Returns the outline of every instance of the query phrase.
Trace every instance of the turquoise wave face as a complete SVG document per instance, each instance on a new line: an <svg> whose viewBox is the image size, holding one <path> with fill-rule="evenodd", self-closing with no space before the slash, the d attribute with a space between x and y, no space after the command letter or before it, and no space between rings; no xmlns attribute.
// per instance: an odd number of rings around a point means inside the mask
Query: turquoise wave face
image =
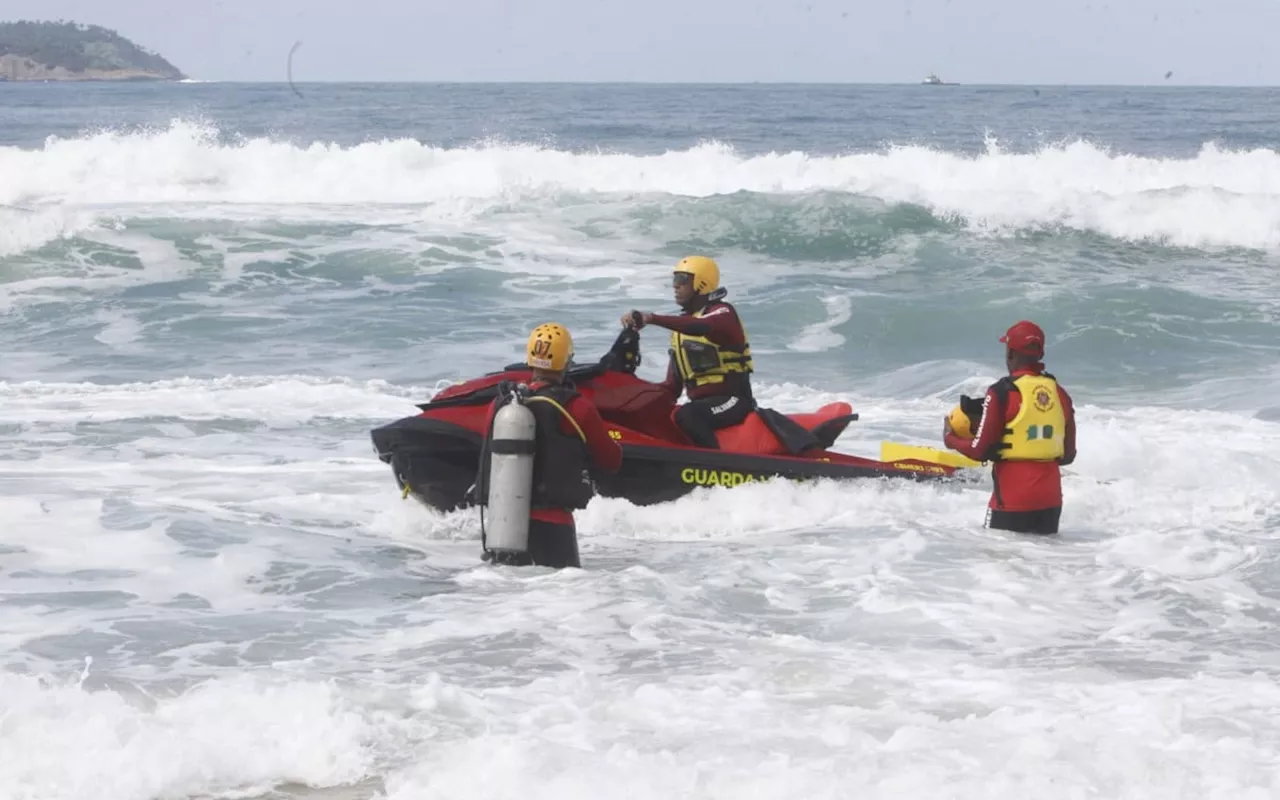
<svg viewBox="0 0 1280 800"><path fill-rule="evenodd" d="M992 235L917 206L828 191L797 196L748 193L710 197L583 195L488 209L443 222L429 205L380 208L387 222L296 219L315 213L307 206L276 205L259 220L238 206L187 208L168 218L117 207L82 231L9 255L0 262L1 290L10 310L0 328L18 352L11 374L101 381L313 370L326 374L414 381L459 378L462 363L474 370L516 359L528 328L550 318L572 325L583 356L606 350L620 314L628 309L671 310L669 267L688 251L718 254L731 297L747 318L763 378L906 397L942 388L962 374L994 375L1002 365L998 336L1017 319L1032 318L1049 331L1051 367L1106 402L1219 404L1211 382L1265 373L1278 362L1272 338L1278 301L1266 287L1275 268L1274 255L1240 248L1207 250L1115 239L1096 232L1041 228ZM661 368L666 343L649 336L650 367ZM366 216L367 206L325 208L325 217ZM1250 401L1256 410L1274 405L1260 392Z"/></svg>

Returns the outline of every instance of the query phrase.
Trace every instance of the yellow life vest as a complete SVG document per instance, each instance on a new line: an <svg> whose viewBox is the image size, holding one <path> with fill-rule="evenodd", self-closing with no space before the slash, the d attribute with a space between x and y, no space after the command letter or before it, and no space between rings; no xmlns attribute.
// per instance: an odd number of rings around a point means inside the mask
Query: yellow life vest
<svg viewBox="0 0 1280 800"><path fill-rule="evenodd" d="M717 345L705 337L690 335L672 331L670 343L670 352L674 359L681 378L686 386L699 386L716 383L723 383L728 374L748 374L754 371L749 344L745 344L741 351ZM701 317L707 309L704 307L691 316ZM744 340L747 334L743 326Z"/></svg>
<svg viewBox="0 0 1280 800"><path fill-rule="evenodd" d="M1050 375L1025 375L1006 383L1018 392L1021 398L1019 409L1013 420L1007 422L1001 442L998 446L998 459L1005 461L1054 461L1064 455L1066 420L1055 379Z"/></svg>

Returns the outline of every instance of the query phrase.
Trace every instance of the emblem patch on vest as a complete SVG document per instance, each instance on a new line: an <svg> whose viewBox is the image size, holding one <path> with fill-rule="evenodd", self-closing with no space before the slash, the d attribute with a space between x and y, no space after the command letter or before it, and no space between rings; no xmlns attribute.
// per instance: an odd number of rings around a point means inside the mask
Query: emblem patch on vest
<svg viewBox="0 0 1280 800"><path fill-rule="evenodd" d="M1054 405L1053 399L1048 389L1044 387L1038 387L1034 393L1033 399L1036 409L1042 412L1052 409Z"/></svg>

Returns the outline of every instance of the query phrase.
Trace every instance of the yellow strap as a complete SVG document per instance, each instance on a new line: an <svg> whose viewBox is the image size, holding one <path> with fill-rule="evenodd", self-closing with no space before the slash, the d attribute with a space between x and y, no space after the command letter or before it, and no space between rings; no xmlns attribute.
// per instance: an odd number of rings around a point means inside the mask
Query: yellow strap
<svg viewBox="0 0 1280 800"><path fill-rule="evenodd" d="M678 371L682 380L684 381L697 380L694 374L686 352L683 347L683 335L675 331L673 350L675 357Z"/></svg>
<svg viewBox="0 0 1280 800"><path fill-rule="evenodd" d="M582 441L586 444L587 438L578 423L568 411L563 406L553 399L545 396L532 396L525 399L526 402L537 401L545 402L550 404L560 412L570 423L576 431Z"/></svg>

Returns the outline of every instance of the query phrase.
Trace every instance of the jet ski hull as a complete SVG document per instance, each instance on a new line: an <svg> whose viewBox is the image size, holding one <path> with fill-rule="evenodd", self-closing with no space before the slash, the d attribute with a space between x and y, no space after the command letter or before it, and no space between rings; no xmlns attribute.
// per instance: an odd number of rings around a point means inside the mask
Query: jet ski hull
<svg viewBox="0 0 1280 800"><path fill-rule="evenodd" d="M675 500L702 486L736 486L776 478L792 480L894 478L925 480L947 478L956 472L953 467L918 460L880 461L832 451L830 447L849 423L859 418L846 403L831 403L811 414L784 415L760 407L743 424L718 432L721 450L695 447L672 420L674 402L663 388L633 376L640 359L634 332L625 331L599 364L573 368L568 375L578 390L596 404L610 434L623 448L623 464L617 473L592 472L598 495L623 499L640 506ZM370 431L377 457L390 466L399 488L433 509L445 512L472 505L467 494L477 478L489 406L503 382L529 380L528 368L518 364L439 392L431 402L419 405L421 414L403 418Z"/></svg>
<svg viewBox="0 0 1280 800"><path fill-rule="evenodd" d="M733 487L776 478L791 480L893 478L925 480L947 477L954 471L940 465L917 461L881 462L830 452L819 459L756 455L686 447L622 444L623 461L618 473L591 472L599 496L625 499L636 505L649 505L678 499L697 488L717 486ZM466 495L478 475L482 437L463 427L415 415L374 430L371 434L380 458L391 467L398 487L431 508L445 512L472 505Z"/></svg>
<svg viewBox="0 0 1280 800"><path fill-rule="evenodd" d="M464 497L478 475L481 436L462 427L421 416L412 416L373 430L371 434L375 449L382 462L389 464L399 489L410 493L427 506L446 512L468 505Z"/></svg>

